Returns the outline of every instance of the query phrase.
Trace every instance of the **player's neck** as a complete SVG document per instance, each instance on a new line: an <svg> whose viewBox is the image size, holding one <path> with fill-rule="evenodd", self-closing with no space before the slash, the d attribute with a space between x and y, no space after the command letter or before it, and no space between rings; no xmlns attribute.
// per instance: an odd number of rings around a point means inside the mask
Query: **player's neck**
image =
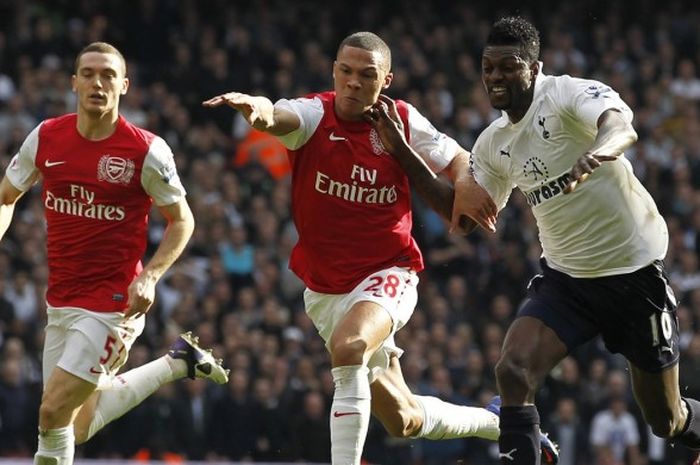
<svg viewBox="0 0 700 465"><path fill-rule="evenodd" d="M112 112L100 114L92 114L85 112L78 111L77 125L77 129L81 136L89 140L96 141L102 140L111 136L116 129L119 117L118 112Z"/></svg>

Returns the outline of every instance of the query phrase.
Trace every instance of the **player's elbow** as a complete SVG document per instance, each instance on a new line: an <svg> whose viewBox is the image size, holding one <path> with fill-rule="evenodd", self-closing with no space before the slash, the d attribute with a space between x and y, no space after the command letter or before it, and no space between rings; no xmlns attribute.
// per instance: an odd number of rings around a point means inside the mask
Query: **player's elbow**
<svg viewBox="0 0 700 465"><path fill-rule="evenodd" d="M627 123L626 128L627 137L629 138L630 144L630 145L636 143L638 140L638 134L631 123Z"/></svg>
<svg viewBox="0 0 700 465"><path fill-rule="evenodd" d="M0 206L13 206L20 197L22 196L23 192L17 189L11 185L7 178L3 178L0 184Z"/></svg>

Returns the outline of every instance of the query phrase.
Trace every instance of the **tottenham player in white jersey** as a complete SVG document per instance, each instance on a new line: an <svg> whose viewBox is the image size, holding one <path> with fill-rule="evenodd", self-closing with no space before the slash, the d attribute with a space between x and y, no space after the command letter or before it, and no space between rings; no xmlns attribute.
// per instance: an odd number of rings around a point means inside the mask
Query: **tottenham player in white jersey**
<svg viewBox="0 0 700 465"><path fill-rule="evenodd" d="M44 388L39 413L39 436L34 465L72 465L75 443L85 442L104 426L133 408L163 384L185 376L211 379L220 384L226 383L229 375L211 355L198 346L196 338L186 334L175 341L169 353L149 363L115 376L128 357L129 349L144 329L145 317L154 300L156 283L180 255L193 231L194 223L170 149L160 137L134 126L119 115L119 98L129 90L124 57L113 45L96 41L79 52L72 83L78 98L77 112L45 120L27 136L0 183L0 239L9 227L16 201L41 178L47 228L47 249L49 276L47 294L47 322L42 363ZM148 214L153 202L168 223L164 236L151 259L142 267L141 258L145 252Z"/></svg>
<svg viewBox="0 0 700 465"><path fill-rule="evenodd" d="M675 312L676 302L665 275L662 260L667 250L668 232L652 198L636 177L622 152L637 140L630 109L610 87L597 81L544 75L539 60L539 34L532 24L517 16L495 22L482 55L482 78L492 106L503 111L503 116L492 123L476 141L471 159L474 177L491 195L499 209L504 207L513 188L519 188L525 195L538 224L543 253L542 273L531 280L528 296L507 334L496 374L503 405L500 414L501 434L499 440L502 465L540 465L538 440L539 418L534 402L537 387L550 370L573 349L600 334L611 352L620 352L628 359L635 397L645 418L656 435L696 449L700 448L700 402L680 396L678 384L678 330ZM368 113L383 141L399 159L420 193L437 203L450 201L449 189L429 177L417 157L403 141L393 102L383 99Z"/></svg>

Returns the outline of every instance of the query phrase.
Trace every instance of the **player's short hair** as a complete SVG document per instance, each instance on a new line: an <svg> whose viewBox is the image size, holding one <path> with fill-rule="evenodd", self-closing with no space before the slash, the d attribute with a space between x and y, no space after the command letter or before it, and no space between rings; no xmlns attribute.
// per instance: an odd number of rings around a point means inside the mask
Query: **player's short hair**
<svg viewBox="0 0 700 465"><path fill-rule="evenodd" d="M106 54L112 54L117 56L122 64L123 68L124 75L126 75L126 62L124 57L120 51L114 46L108 43L104 42L96 41L98 42L93 42L83 48L78 54L75 61L74 66L74 72L77 73L80 62L81 57L86 53L92 52L96 52Z"/></svg>
<svg viewBox="0 0 700 465"><path fill-rule="evenodd" d="M382 64L387 72L391 69L391 51L387 44L378 36L371 32L363 31L354 33L346 37L340 44L338 48L338 54L346 46L358 48L372 52L379 52L382 59Z"/></svg>
<svg viewBox="0 0 700 465"><path fill-rule="evenodd" d="M538 60L540 52L540 43L539 32L532 23L521 17L518 16L502 17L494 23L488 36L486 46L513 45L519 47L523 55L522 58L526 60L530 64Z"/></svg>

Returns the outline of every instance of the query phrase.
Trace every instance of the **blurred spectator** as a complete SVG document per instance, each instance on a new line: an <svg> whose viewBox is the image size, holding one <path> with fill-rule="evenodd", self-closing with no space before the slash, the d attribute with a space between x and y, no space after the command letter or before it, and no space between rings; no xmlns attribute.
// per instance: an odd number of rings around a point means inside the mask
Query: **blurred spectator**
<svg viewBox="0 0 700 465"><path fill-rule="evenodd" d="M550 438L558 444L560 450L559 465L581 465L589 463L588 450L588 434L586 426L578 413L577 404L575 398L567 397L558 398L554 412L544 424L544 429L549 432Z"/></svg>
<svg viewBox="0 0 700 465"><path fill-rule="evenodd" d="M595 464L600 465L641 465L642 461L639 448L640 439L638 425L634 417L627 410L627 400L623 397L615 396L610 398L608 408L597 413L592 419L590 441L595 459Z"/></svg>
<svg viewBox="0 0 700 465"><path fill-rule="evenodd" d="M330 463L330 427L327 416L329 405L325 404L323 396L319 392L311 390L303 397L303 408L301 414L290 425L290 433L291 459L298 461L304 461L320 463Z"/></svg>

